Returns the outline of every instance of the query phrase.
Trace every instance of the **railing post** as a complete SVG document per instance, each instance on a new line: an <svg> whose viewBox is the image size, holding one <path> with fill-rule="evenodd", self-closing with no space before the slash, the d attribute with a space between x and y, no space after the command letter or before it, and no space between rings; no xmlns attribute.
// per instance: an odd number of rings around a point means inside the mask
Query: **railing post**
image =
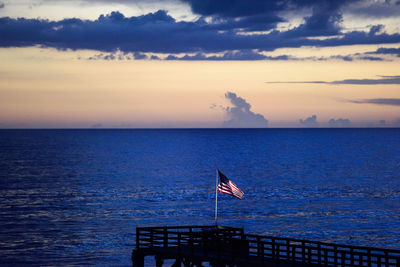
<svg viewBox="0 0 400 267"><path fill-rule="evenodd" d="M280 266L280 245L281 244L277 243L277 257L275 263L276 261L277 266Z"/></svg>
<svg viewBox="0 0 400 267"><path fill-rule="evenodd" d="M164 249L167 249L168 245L168 234L167 227L163 227L163 231L164 245Z"/></svg>
<svg viewBox="0 0 400 267"><path fill-rule="evenodd" d="M386 249L385 254L385 266L389 267L387 266L389 266L388 262L389 262L388 256L388 252Z"/></svg>
<svg viewBox="0 0 400 267"><path fill-rule="evenodd" d="M140 248L140 232L139 228L136 228L136 248Z"/></svg>
<svg viewBox="0 0 400 267"><path fill-rule="evenodd" d="M150 229L150 247L153 247L154 245L154 239L153 241L154 237L154 234L153 229Z"/></svg>
<svg viewBox="0 0 400 267"><path fill-rule="evenodd" d="M178 231L177 240L178 238L177 242L178 244L177 243L178 247L178 251L181 251L181 233L179 232Z"/></svg>
<svg viewBox="0 0 400 267"><path fill-rule="evenodd" d="M292 266L295 266L296 256L296 247L294 246L292 246Z"/></svg>
<svg viewBox="0 0 400 267"><path fill-rule="evenodd" d="M351 263L351 266L354 266L354 252L353 248L350 248L350 257L351 261L350 259Z"/></svg>
<svg viewBox="0 0 400 267"><path fill-rule="evenodd" d="M189 246L191 250L191 254L193 255L194 254L193 239L193 235L192 228L190 228L189 231Z"/></svg>
<svg viewBox="0 0 400 267"><path fill-rule="evenodd" d="M337 266L338 261L337 260L337 247L338 246L334 245L334 266Z"/></svg>
<svg viewBox="0 0 400 267"><path fill-rule="evenodd" d="M203 251L204 255L208 255L207 254L208 238L204 231L202 231L202 244L201 246L203 247Z"/></svg>
<svg viewBox="0 0 400 267"><path fill-rule="evenodd" d="M368 267L371 267L371 251L369 248L367 253L368 261Z"/></svg>
<svg viewBox="0 0 400 267"><path fill-rule="evenodd" d="M342 251L341 254L341 266L344 267L346 266L346 253Z"/></svg>
<svg viewBox="0 0 400 267"><path fill-rule="evenodd" d="M263 241L261 244L261 248L262 254L261 252L262 256L261 255L262 259L262 264L264 264L265 256L264 254L265 250L264 244L265 245Z"/></svg>
<svg viewBox="0 0 400 267"><path fill-rule="evenodd" d="M318 251L318 265L321 265L321 246L319 242L318 244L318 249L317 247Z"/></svg>
<svg viewBox="0 0 400 267"><path fill-rule="evenodd" d="M275 249L275 238L273 238L271 239L272 243L271 241L272 245L272 259L275 259L276 257L275 252L276 254Z"/></svg>

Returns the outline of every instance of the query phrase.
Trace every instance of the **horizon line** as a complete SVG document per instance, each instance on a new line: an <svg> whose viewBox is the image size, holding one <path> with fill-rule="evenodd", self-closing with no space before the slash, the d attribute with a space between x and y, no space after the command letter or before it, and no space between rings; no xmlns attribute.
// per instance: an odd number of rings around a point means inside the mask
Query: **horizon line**
<svg viewBox="0 0 400 267"><path fill-rule="evenodd" d="M393 126L387 125L389 126L366 126L344 127L323 127L325 126L319 127L247 127L249 128L243 127L136 127L138 128L132 127L117 127L113 128L113 127L108 128L106 127L102 128L82 127L70 127L72 128L59 127L27 128L0 128L0 132L2 130L255 130L278 129L380 129L384 128L395 129L400 129L400 126Z"/></svg>

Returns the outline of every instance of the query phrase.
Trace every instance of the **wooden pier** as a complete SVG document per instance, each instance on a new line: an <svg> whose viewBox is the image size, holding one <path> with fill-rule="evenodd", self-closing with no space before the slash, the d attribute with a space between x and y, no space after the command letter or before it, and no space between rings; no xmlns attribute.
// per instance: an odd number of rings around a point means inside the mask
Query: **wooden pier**
<svg viewBox="0 0 400 267"><path fill-rule="evenodd" d="M296 239L245 234L242 228L215 226L179 226L175 227L141 227L136 229L136 247L132 253L132 262L134 267L143 267L145 256L155 256L156 266L161 267L166 259L174 259L174 266L202 266L206 262L211 266L277 266L281 267L292 266L338 266L343 267L352 266L385 267L400 267L400 250L384 249L356 246L341 245Z"/></svg>

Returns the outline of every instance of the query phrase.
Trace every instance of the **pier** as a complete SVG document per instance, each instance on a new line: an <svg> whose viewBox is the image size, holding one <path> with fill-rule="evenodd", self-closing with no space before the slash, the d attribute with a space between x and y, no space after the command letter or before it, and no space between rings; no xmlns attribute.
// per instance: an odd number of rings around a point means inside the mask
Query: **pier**
<svg viewBox="0 0 400 267"><path fill-rule="evenodd" d="M154 255L157 267L163 266L164 260L174 259L173 267L184 266L203 266L206 262L211 266L275 266L279 267L294 266L338 266L342 267L351 266L386 267L400 267L400 250L332 244L323 242L277 237L246 234L242 228L214 226L187 226L165 227L140 227L136 229L136 247L132 253L132 263L134 267L143 267L145 257Z"/></svg>

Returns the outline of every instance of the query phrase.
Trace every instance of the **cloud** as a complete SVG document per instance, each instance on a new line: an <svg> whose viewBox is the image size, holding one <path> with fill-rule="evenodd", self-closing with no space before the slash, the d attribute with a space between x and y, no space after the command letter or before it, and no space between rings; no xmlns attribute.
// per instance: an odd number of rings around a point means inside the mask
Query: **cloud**
<svg viewBox="0 0 400 267"><path fill-rule="evenodd" d="M99 123L98 123L91 125L91 128L103 128L103 124Z"/></svg>
<svg viewBox="0 0 400 267"><path fill-rule="evenodd" d="M374 98L376 99L372 99L354 100L349 100L345 102L347 102L359 104L370 104L383 105L400 106L400 98Z"/></svg>
<svg viewBox="0 0 400 267"><path fill-rule="evenodd" d="M99 53L86 59L93 60L144 60L148 59L155 60L170 60L193 61L253 61L258 60L281 61L324 61L332 59L335 59L347 61L352 61L353 58L346 56L342 56L338 55L329 57L296 57L289 55L268 56L253 50L244 50L228 51L222 54L214 55L216 54L209 54L200 52L195 54L187 54L179 56L172 54L170 54L163 58L161 58L155 55L146 55L145 53L137 52L132 53L119 51L107 53ZM383 59L371 57L369 58L358 58L364 60L383 60Z"/></svg>
<svg viewBox="0 0 400 267"><path fill-rule="evenodd" d="M360 4L351 6L346 11L352 14L360 16L366 18L379 18L398 17L400 13L400 5L398 0L387 0L383 1L368 1L360 2Z"/></svg>
<svg viewBox="0 0 400 267"><path fill-rule="evenodd" d="M91 49L103 52L111 52L119 50L125 53L162 53L166 54L187 53L228 53L224 56L228 59L233 57L238 58L241 54L247 60L252 56L252 60L258 60L263 57L260 53L286 47L291 48L306 46L314 46L318 47L363 44L400 43L400 33L386 34L381 26L372 26L369 32L352 31L333 38L323 39L310 39L312 26L311 17L307 19L304 27L300 26L294 31L284 31L272 30L268 33L252 34L241 34L238 29L227 29L227 25L233 27L236 20L228 23L227 20L214 20L208 21L201 17L194 22L177 21L163 10L158 11L139 16L126 17L119 12L113 12L107 15L101 15L97 20L83 20L76 18L65 19L58 21L53 21L41 19L17 19L6 17L0 18L0 47L23 47L32 46L53 47L61 50L70 49L74 50L83 49ZM334 23L337 27L338 19L332 19L330 28ZM314 29L316 35L321 35L318 29ZM251 54L247 51L258 51Z"/></svg>
<svg viewBox="0 0 400 267"><path fill-rule="evenodd" d="M332 10L332 12L336 12L341 7L349 3L358 1L350 0L285 0L281 1L271 0L234 0L236 1L222 0L218 1L212 0L180 0L189 4L193 13L205 16L216 16L226 18L249 17L262 15L266 16L278 14L283 11L294 10L317 7L322 5L327 6L327 10Z"/></svg>
<svg viewBox="0 0 400 267"><path fill-rule="evenodd" d="M139 52L135 52L133 55L134 59L136 60L140 60L147 59L148 57L147 55Z"/></svg>
<svg viewBox="0 0 400 267"><path fill-rule="evenodd" d="M5 4L1 2L0 3L0 9L5 7Z"/></svg>
<svg viewBox="0 0 400 267"><path fill-rule="evenodd" d="M219 56L211 55L207 55L203 53L198 53L194 55L186 55L179 57L172 55L167 56L166 60L202 60L219 61L223 60L224 61L230 61L230 60L234 61L257 60L263 60L268 59L273 60L277 60L281 57L269 57L259 53L252 51L244 50L246 51L229 51Z"/></svg>
<svg viewBox="0 0 400 267"><path fill-rule="evenodd" d="M381 78L377 79L349 79L333 81L306 81L284 82L280 81L274 82L265 82L268 83L290 83L299 84L297 83L304 84L329 84L338 85L343 84L364 85L387 85L400 84L400 76L378 76Z"/></svg>
<svg viewBox="0 0 400 267"><path fill-rule="evenodd" d="M89 60L104 60L111 61L116 60L114 61L131 60L144 60L149 59L148 55L139 52L129 53L125 53L119 50L109 53L102 53L96 54L87 58ZM150 59L160 59L156 56L151 56Z"/></svg>
<svg viewBox="0 0 400 267"><path fill-rule="evenodd" d="M384 59L379 57L367 56L363 56L358 58L361 60L376 61L384 61Z"/></svg>
<svg viewBox="0 0 400 267"><path fill-rule="evenodd" d="M226 107L225 109L227 116L231 119L224 121L223 126L229 128L263 128L268 126L268 120L266 120L262 114L256 114L250 110L251 106L244 98L238 97L235 93L231 92L227 92L224 97L229 100L233 107Z"/></svg>
<svg viewBox="0 0 400 267"><path fill-rule="evenodd" d="M336 35L340 34L341 29L340 24L342 20L342 16L337 9L341 6L335 1L321 1L320 5L315 5L313 8L313 12L311 16L305 18L305 23L293 29L286 32L286 35L292 37L317 36L329 36Z"/></svg>
<svg viewBox="0 0 400 267"><path fill-rule="evenodd" d="M379 48L374 52L369 52L366 54L374 54L395 55L398 57L400 57L400 48Z"/></svg>
<svg viewBox="0 0 400 267"><path fill-rule="evenodd" d="M105 60L109 61L118 60L131 60L134 58L133 54L129 53L124 53L118 50L119 51L117 51L110 53L102 53L96 54L86 59L91 60Z"/></svg>
<svg viewBox="0 0 400 267"><path fill-rule="evenodd" d="M306 120L300 119L299 121L303 126L308 127L318 127L317 117L316 115L312 115L312 116L305 119Z"/></svg>
<svg viewBox="0 0 400 267"><path fill-rule="evenodd" d="M340 118L338 119L330 119L328 122L329 126L332 127L341 127L339 128L346 127L350 127L351 125L351 123L349 119L344 119Z"/></svg>
<svg viewBox="0 0 400 267"><path fill-rule="evenodd" d="M350 84L365 85L369 85L388 84L400 84L400 76L379 76L382 78L376 79L348 79L330 82L326 82L326 83L333 84Z"/></svg>

